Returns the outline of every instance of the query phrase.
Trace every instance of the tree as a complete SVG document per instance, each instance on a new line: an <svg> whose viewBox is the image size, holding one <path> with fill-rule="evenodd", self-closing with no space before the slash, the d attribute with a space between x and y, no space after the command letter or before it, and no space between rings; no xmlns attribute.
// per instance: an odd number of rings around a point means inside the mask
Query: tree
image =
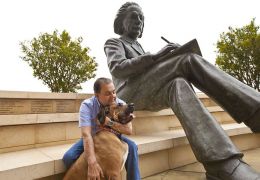
<svg viewBox="0 0 260 180"><path fill-rule="evenodd" d="M22 51L25 55L20 58L29 63L33 70L33 76L41 80L50 88L52 92L76 92L76 90L82 89L80 83L87 81L87 80L95 77L95 72L97 67L97 63L95 61L95 57L91 57L88 55L89 51L89 47L82 48L81 45L83 39L80 37L73 41L70 36L68 32L64 30L60 35L56 29L52 34L45 33L40 35L38 38L34 38L30 41L25 41L20 43Z"/></svg>
<svg viewBox="0 0 260 180"><path fill-rule="evenodd" d="M260 91L260 35L258 31L260 27L255 25L255 18L249 24L244 26L241 28L235 28L229 27L229 32L220 34L220 39L217 43L217 54L216 63L220 68L239 80L244 83Z"/></svg>

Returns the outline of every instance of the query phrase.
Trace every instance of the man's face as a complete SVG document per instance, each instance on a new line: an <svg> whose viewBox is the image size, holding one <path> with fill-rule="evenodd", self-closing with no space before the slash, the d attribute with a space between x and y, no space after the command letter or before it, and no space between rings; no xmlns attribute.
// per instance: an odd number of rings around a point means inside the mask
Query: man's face
<svg viewBox="0 0 260 180"><path fill-rule="evenodd" d="M123 21L124 32L123 35L124 35L134 40L135 40L141 35L144 21L144 17L142 12L139 7L133 6L129 6L127 10L126 15Z"/></svg>
<svg viewBox="0 0 260 180"><path fill-rule="evenodd" d="M100 93L97 93L96 96L97 96L100 103L105 106L108 105L110 105L114 103L116 99L116 96L114 84L112 83L107 84L103 83L102 85L101 83L101 89Z"/></svg>

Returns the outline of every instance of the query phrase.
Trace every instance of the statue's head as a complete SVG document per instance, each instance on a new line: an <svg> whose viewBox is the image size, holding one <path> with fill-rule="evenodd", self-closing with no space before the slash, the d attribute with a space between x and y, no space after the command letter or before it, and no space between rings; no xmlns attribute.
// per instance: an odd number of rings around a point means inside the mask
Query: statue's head
<svg viewBox="0 0 260 180"><path fill-rule="evenodd" d="M119 35L123 35L127 36L132 39L135 39L143 37L142 36L144 24L144 18L143 13L141 8L137 3L133 2L126 2L126 3L122 5L118 11L118 12L114 21L114 32Z"/></svg>

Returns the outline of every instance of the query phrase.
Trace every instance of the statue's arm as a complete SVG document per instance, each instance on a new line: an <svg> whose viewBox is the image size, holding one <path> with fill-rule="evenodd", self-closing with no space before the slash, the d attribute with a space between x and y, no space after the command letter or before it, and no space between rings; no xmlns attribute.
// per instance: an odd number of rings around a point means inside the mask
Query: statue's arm
<svg viewBox="0 0 260 180"><path fill-rule="evenodd" d="M125 51L124 47L122 43L119 39L110 39L105 43L104 50L107 57L108 65L108 66L111 73L114 77L122 78L127 77L141 73L149 66L155 63L154 62L154 61L151 54L149 53L144 54L137 57L131 58L130 59L126 57Z"/></svg>

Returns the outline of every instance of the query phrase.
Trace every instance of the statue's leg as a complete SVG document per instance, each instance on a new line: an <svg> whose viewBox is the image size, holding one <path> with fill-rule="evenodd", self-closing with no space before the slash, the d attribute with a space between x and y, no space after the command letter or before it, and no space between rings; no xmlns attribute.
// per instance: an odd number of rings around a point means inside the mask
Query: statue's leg
<svg viewBox="0 0 260 180"><path fill-rule="evenodd" d="M160 98L152 100L155 95L160 94L160 89L176 77L183 77L193 84L199 89L205 93L211 98L213 99L235 119L239 123L243 122L252 129L253 132L260 132L260 93L254 89L244 84L233 77L222 71L218 68L202 58L201 56L190 53L177 56L159 62L152 67L148 69L141 75L137 78L129 82L124 91L119 95L123 94L123 99L128 99L124 97L132 93L133 97L132 101L137 103L137 108L153 110L161 109L165 107L163 94ZM135 89L139 89L136 92Z"/></svg>
<svg viewBox="0 0 260 180"><path fill-rule="evenodd" d="M246 180L244 179L252 180L260 177L257 173L241 160L242 154L237 149L221 127L214 118L203 105L198 99L187 81L183 78L175 78L168 86L168 103L175 113L183 127L192 149L198 161L200 161L204 166L207 172L207 179L223 179Z"/></svg>
<svg viewBox="0 0 260 180"><path fill-rule="evenodd" d="M184 59L182 56L183 60L182 64L182 70L185 75L184 76L197 87L213 99L222 107L238 122L243 122L251 128L253 132L260 132L260 93L254 89L250 87L239 81L233 77L222 71L202 58L202 57L195 54L186 54ZM167 60L170 61L171 59Z"/></svg>
<svg viewBox="0 0 260 180"><path fill-rule="evenodd" d="M204 106L198 98L185 79L180 77L175 79L169 85L168 96L169 102L168 100L169 105L173 110L175 114L179 119L181 124L185 131L187 137L190 143L194 153L198 161L203 162L208 162L217 161L229 158L233 156L243 156L237 149L221 127L215 119L210 113Z"/></svg>
<svg viewBox="0 0 260 180"><path fill-rule="evenodd" d="M129 97L128 102L134 102L138 110L159 110L170 106L176 113L186 133L188 139L196 157L204 166L207 172L208 179L212 178L219 179L234 179L238 180L247 179L251 179L258 176L250 167L241 161L242 154L239 152L219 125L207 110L201 103L193 91L189 83L193 83L213 98L219 90L219 97L222 92L222 84L215 85L216 79L223 81L219 74L225 78L229 76L201 58L191 54L185 54L168 59L155 65L133 80L129 79L126 86L118 94L121 98ZM224 96L228 104L236 103L232 98L228 99ZM224 178L221 178L216 174L223 175ZM257 96L256 92L250 89L253 93ZM232 89L237 91L238 86ZM237 82L235 79L230 77L233 81ZM226 88L228 93L231 90ZM232 174L231 178L226 177ZM211 91L217 91L212 94ZM247 177L241 175L244 173ZM214 75L214 71L218 72ZM249 108L245 111L249 112ZM224 86L228 85L225 82ZM237 110L242 111L242 109Z"/></svg>

